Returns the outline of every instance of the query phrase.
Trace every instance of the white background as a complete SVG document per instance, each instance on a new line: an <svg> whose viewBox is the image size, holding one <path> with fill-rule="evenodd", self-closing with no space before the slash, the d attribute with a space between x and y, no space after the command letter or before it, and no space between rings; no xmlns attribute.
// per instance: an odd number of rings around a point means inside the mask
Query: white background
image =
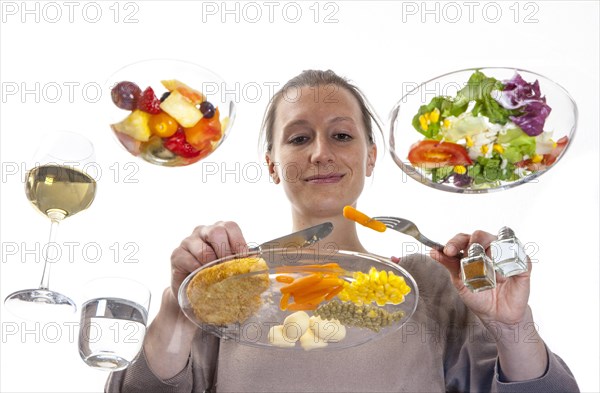
<svg viewBox="0 0 600 393"><path fill-rule="evenodd" d="M444 242L456 233L481 229L495 233L503 225L511 225L523 241L531 244L534 262L530 303L541 334L551 349L569 364L584 392L599 392L598 181L599 5L596 1L467 2L406 2L380 1L297 2L285 8L285 2L226 3L232 14L225 14L222 2L158 1L67 3L26 2L30 14L25 13L23 2L3 1L0 49L2 90L1 125L1 233L2 237L1 296L38 284L42 269L34 250L46 242L50 224L27 203L23 189L24 164L36 149L36 139L48 130L67 129L83 133L94 142L102 171L97 198L89 210L61 224L58 242L78 242L71 260L66 254L53 268L51 286L78 299L84 282L99 276L116 275L138 278L152 288L151 319L157 313L162 289L169 284L169 254L196 225L224 219L239 222L249 242L259 242L290 232L289 209L281 188L270 183L265 172L244 176L243 167L263 165L257 141L263 111L269 98L268 84L280 84L307 68L330 68L354 80L365 92L384 121L406 86L458 69L487 66L508 66L532 70L558 82L569 91L579 106L579 125L572 146L558 165L535 182L506 191L482 195L460 195L434 190L405 177L381 146L375 176L368 183L358 208L372 215L395 215L412 219L431 238ZM221 167L218 173L207 175L207 167L200 164L184 168L161 168L134 159L116 143L107 126L105 107L106 94L96 103L94 90L83 91L84 84L101 84L118 68L142 59L167 57L191 61L216 71L230 83L240 85L237 120L225 144L205 161ZM1 392L101 392L107 374L87 367L79 358L76 341L77 327L69 334L69 322L77 322L77 316L51 325L17 319L2 308ZM396 232L380 234L361 228L359 232L368 249L378 254L398 256L423 249ZM251 84L265 87L258 96L242 89ZM53 104L56 92L49 88L62 85L61 98ZM23 89L35 90L37 82L39 94L21 94ZM302 12L297 22L293 23L298 8ZM98 248L102 256L93 263ZM125 263L128 254L135 262Z"/></svg>

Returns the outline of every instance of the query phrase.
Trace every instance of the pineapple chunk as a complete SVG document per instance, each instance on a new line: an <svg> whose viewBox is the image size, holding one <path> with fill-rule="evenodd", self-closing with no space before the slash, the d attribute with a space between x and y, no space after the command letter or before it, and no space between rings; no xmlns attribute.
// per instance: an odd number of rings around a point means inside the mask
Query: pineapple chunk
<svg viewBox="0 0 600 393"><path fill-rule="evenodd" d="M128 135L137 141L144 142L148 141L151 135L150 129L148 125L148 121L151 115L150 114L140 110L135 110L126 118L121 122L111 125L112 129L115 131Z"/></svg>
<svg viewBox="0 0 600 393"><path fill-rule="evenodd" d="M161 109L172 117L182 126L188 128L195 126L202 117L202 114L196 106L188 99L177 90L174 90L160 105Z"/></svg>
<svg viewBox="0 0 600 393"><path fill-rule="evenodd" d="M187 98L194 104L199 104L207 100L204 94L197 90L193 89L187 85L175 79L165 80L161 81L164 87L171 92L177 91Z"/></svg>

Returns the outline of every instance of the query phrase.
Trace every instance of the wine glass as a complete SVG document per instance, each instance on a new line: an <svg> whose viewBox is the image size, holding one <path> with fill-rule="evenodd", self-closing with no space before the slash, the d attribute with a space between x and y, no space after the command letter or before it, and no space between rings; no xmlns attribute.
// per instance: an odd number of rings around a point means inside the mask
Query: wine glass
<svg viewBox="0 0 600 393"><path fill-rule="evenodd" d="M88 208L94 200L96 189L96 182L88 172L93 170L95 157L93 144L83 136L73 132L57 131L44 136L33 158L32 169L28 171L25 186L26 196L35 208L50 219L51 223L48 245L55 243L58 226L62 220ZM50 247L45 247L43 274L38 288L21 290L10 294L5 300L6 307L12 312L27 319L37 319L45 315L55 317L57 312L75 312L77 308L74 301L60 293L49 289L49 284L51 263L48 263L48 251Z"/></svg>

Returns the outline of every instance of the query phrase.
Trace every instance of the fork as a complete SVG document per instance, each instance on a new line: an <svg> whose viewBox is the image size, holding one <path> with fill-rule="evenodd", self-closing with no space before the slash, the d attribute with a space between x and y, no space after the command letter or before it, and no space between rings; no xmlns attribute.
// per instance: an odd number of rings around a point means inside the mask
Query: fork
<svg viewBox="0 0 600 393"><path fill-rule="evenodd" d="M444 246L441 244L431 240L422 234L414 223L406 219L396 217L384 216L378 216L371 219L382 222L387 228L409 235L425 245L438 251L443 252ZM456 257L462 259L464 255L461 250Z"/></svg>

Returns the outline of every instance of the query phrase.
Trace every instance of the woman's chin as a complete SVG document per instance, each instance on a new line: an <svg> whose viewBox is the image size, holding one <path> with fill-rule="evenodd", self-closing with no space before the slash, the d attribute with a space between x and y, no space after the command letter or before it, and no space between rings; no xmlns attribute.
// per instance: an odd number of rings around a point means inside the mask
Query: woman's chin
<svg viewBox="0 0 600 393"><path fill-rule="evenodd" d="M313 203L305 203L309 201L305 201L304 206L304 215L308 216L317 217L332 217L343 214L343 208L348 204L343 201L345 200L339 198L322 198L318 200L313 200Z"/></svg>

